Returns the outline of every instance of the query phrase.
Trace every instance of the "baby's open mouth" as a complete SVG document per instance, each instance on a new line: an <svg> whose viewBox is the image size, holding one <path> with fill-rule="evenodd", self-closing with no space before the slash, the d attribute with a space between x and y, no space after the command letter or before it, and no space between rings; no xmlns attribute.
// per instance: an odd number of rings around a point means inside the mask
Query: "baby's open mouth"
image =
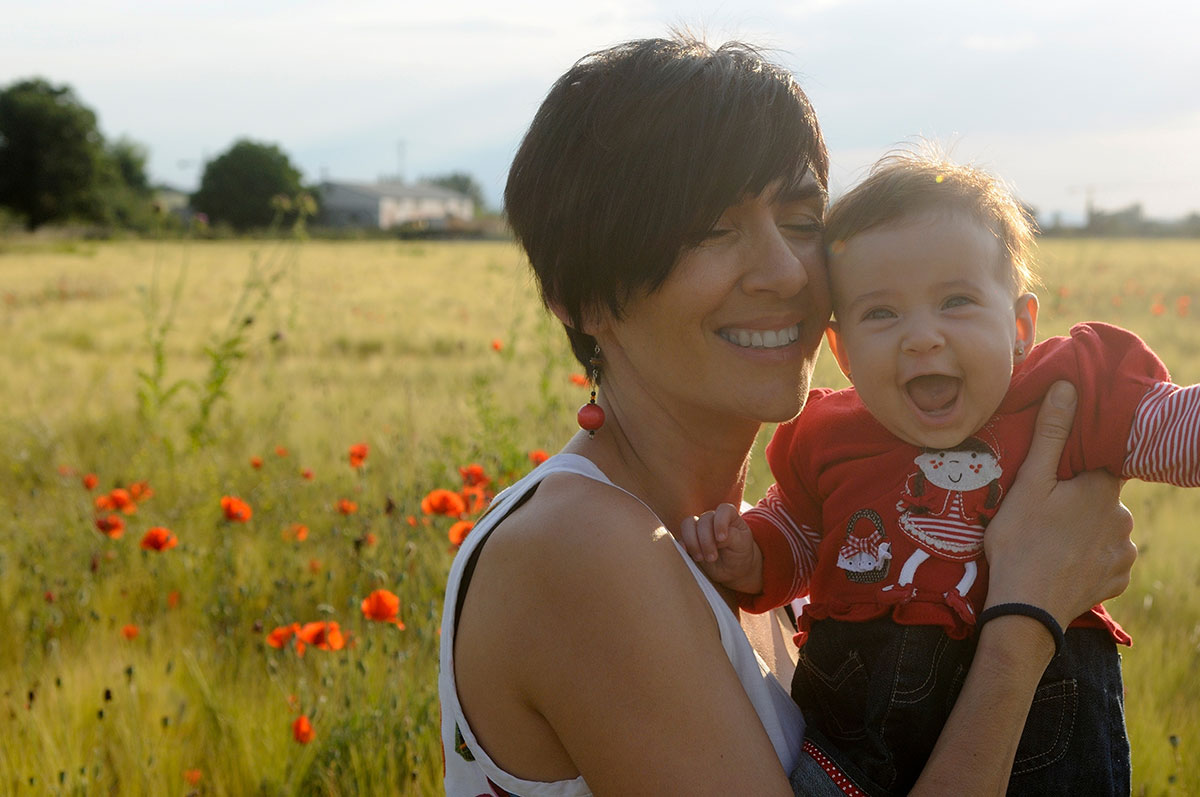
<svg viewBox="0 0 1200 797"><path fill-rule="evenodd" d="M914 405L923 412L932 414L949 410L957 400L962 380L951 376L936 374L929 374L916 377L908 381L905 386L907 392Z"/></svg>

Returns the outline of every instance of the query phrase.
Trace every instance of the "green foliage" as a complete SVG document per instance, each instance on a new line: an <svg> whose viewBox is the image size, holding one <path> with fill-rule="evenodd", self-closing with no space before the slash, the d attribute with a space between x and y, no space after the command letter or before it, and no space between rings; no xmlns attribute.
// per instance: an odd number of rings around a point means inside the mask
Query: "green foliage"
<svg viewBox="0 0 1200 797"><path fill-rule="evenodd" d="M267 227L275 217L271 199L280 195L291 197L301 193L301 174L291 163L287 155L278 146L243 139L234 143L230 149L205 165L199 189L191 198L195 210L206 214L213 223L227 223L239 231Z"/></svg>
<svg viewBox="0 0 1200 797"><path fill-rule="evenodd" d="M474 203L477 211L483 211L487 208L482 188L473 176L465 172L456 171L440 175L423 178L424 182L458 192L470 198Z"/></svg>
<svg viewBox="0 0 1200 797"><path fill-rule="evenodd" d="M81 103L68 86L55 86L40 78L17 82L0 92L0 204L23 216L29 230L50 222L75 220L145 230L154 224L145 170L146 152L140 145L124 137L107 146L99 132L95 113Z"/></svg>
<svg viewBox="0 0 1200 797"><path fill-rule="evenodd" d="M68 86L55 86L38 77L15 83L0 92L0 203L24 215L31 230L51 221L73 218L95 218L99 212L96 190L105 161L103 143L94 112L82 105Z"/></svg>
<svg viewBox="0 0 1200 797"><path fill-rule="evenodd" d="M228 384L240 363L250 353L251 341L247 331L259 313L272 301L275 288L296 267L300 243L306 238L306 221L315 211L315 203L305 194L292 199L279 195L270 202L274 212L269 238L273 240L280 229L284 214L295 211L289 241L276 243L264 259L255 251L236 299L231 305L224 327L203 350L209 365L203 380L176 379L168 383L166 346L186 283L189 251L185 244L168 301L164 306L160 282L161 262L157 248L149 285L139 286L146 328L145 337L151 356L150 368L138 369L137 399L141 418L155 429L160 411L184 390L191 391L196 398L196 412L187 429L192 445L198 446L211 440L210 425L214 411L221 402L229 400Z"/></svg>

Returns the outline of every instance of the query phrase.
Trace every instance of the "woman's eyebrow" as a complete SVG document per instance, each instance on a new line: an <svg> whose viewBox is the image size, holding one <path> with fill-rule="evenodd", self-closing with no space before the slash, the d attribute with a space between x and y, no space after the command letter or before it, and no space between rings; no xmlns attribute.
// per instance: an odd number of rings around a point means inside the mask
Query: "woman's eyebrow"
<svg viewBox="0 0 1200 797"><path fill-rule="evenodd" d="M817 199L824 205L828 200L828 191L814 180L804 180L798 183L787 187L780 191L776 198L777 202L784 203L799 202L813 199Z"/></svg>

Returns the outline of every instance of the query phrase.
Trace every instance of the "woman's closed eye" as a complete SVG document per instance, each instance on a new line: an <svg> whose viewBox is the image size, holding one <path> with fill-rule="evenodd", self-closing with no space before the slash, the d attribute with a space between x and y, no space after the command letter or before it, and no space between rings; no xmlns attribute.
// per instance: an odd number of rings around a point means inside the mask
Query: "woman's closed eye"
<svg viewBox="0 0 1200 797"><path fill-rule="evenodd" d="M714 243L733 235L735 231L732 226L715 226L704 233L700 241L701 244L710 243Z"/></svg>
<svg viewBox="0 0 1200 797"><path fill-rule="evenodd" d="M818 237L822 235L824 230L824 224L818 220L807 217L807 218L783 222L779 225L781 229L794 236L809 237Z"/></svg>

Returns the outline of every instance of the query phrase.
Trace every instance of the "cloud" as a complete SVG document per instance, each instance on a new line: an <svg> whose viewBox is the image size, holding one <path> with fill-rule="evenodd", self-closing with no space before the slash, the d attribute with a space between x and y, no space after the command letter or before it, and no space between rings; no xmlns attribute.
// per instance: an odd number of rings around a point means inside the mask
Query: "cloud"
<svg viewBox="0 0 1200 797"><path fill-rule="evenodd" d="M968 50L991 53L1010 53L1034 49L1038 43L1038 39L1033 33L1020 33L1018 34L989 36L981 35L968 35L963 42L964 47Z"/></svg>

